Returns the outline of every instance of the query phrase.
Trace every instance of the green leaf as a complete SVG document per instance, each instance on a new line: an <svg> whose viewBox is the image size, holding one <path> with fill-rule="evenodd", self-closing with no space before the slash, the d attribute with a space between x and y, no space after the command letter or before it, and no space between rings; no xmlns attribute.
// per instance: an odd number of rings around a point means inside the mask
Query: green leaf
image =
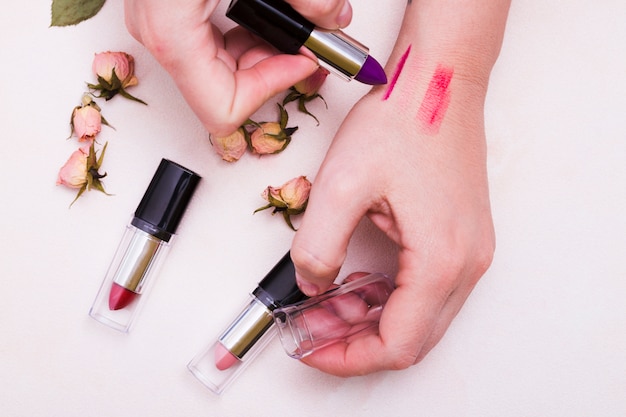
<svg viewBox="0 0 626 417"><path fill-rule="evenodd" d="M267 205L258 208L252 213L254 214L260 211L266 210L267 209L273 207L271 204L267 204Z"/></svg>
<svg viewBox="0 0 626 417"><path fill-rule="evenodd" d="M288 122L288 114L284 107L277 103L280 113L280 123L279 123L282 129L286 129L285 128Z"/></svg>
<svg viewBox="0 0 626 417"><path fill-rule="evenodd" d="M97 161L96 169L99 170L101 165L102 165L103 160L108 144L108 140L104 145L99 157Z"/></svg>
<svg viewBox="0 0 626 417"><path fill-rule="evenodd" d="M284 106L289 103L293 101L298 100L302 95L302 94L294 90L293 90L284 98L282 103L283 105Z"/></svg>
<svg viewBox="0 0 626 417"><path fill-rule="evenodd" d="M51 26L66 26L75 25L96 15L100 11L106 0L53 0L51 8Z"/></svg>
<svg viewBox="0 0 626 417"><path fill-rule="evenodd" d="M77 193L77 194L74 199L70 204L70 208L79 198L85 191L87 187L86 183L85 185L82 186Z"/></svg>
<svg viewBox="0 0 626 417"><path fill-rule="evenodd" d="M290 216L286 211L282 213L283 215L283 217L286 223L293 231L297 231L297 230L293 225L290 218Z"/></svg>
<svg viewBox="0 0 626 417"><path fill-rule="evenodd" d="M147 103L140 99L131 95L128 93L123 89L123 88L119 90L119 92L121 96L133 101L135 101L142 104L147 105Z"/></svg>
<svg viewBox="0 0 626 417"><path fill-rule="evenodd" d="M310 113L306 107L306 101L308 100L299 100L298 105L298 109L299 111L308 115L313 118L316 122L319 127L319 121L315 115L314 116L311 112Z"/></svg>

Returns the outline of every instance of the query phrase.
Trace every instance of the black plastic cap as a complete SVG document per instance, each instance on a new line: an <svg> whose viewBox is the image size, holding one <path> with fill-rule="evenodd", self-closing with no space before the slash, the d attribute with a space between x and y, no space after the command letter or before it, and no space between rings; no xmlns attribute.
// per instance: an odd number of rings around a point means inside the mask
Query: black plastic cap
<svg viewBox="0 0 626 417"><path fill-rule="evenodd" d="M282 0L232 0L226 12L226 16L263 39L282 52L295 55L308 38L315 26L292 8L289 4Z"/></svg>
<svg viewBox="0 0 626 417"><path fill-rule="evenodd" d="M131 224L140 229L164 241L169 241L174 234L201 177L192 171L176 163L166 159L162 159L143 197L136 210Z"/></svg>
<svg viewBox="0 0 626 417"><path fill-rule="evenodd" d="M300 291L295 278L295 268L288 252L272 269L259 284L253 293L254 296L272 311L276 308L295 303L307 298L305 294Z"/></svg>

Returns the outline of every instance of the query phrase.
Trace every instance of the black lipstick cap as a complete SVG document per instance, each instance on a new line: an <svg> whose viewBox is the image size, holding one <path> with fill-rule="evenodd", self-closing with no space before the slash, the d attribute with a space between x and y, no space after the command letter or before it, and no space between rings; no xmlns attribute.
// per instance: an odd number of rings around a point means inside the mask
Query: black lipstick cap
<svg viewBox="0 0 626 417"><path fill-rule="evenodd" d="M296 54L309 37L315 26L298 13L287 3L281 0L232 0L226 12L226 16L263 39L284 53Z"/></svg>
<svg viewBox="0 0 626 417"><path fill-rule="evenodd" d="M135 212L131 224L140 229L164 241L169 241L174 234L201 177L192 171L176 163L166 159L162 159L146 191Z"/></svg>
<svg viewBox="0 0 626 417"><path fill-rule="evenodd" d="M297 285L295 277L295 268L288 251L258 285L258 286L253 292L254 296L272 311L276 308L295 303L307 298L305 294L300 291Z"/></svg>

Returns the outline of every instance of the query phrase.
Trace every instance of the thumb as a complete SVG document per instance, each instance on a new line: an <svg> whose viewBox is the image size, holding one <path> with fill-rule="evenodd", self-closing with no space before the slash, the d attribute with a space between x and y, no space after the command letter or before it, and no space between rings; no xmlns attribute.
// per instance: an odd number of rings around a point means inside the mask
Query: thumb
<svg viewBox="0 0 626 417"><path fill-rule="evenodd" d="M296 276L300 288L307 296L314 296L327 290L335 279L345 259L349 242L352 235L359 222L367 210L366 195L360 194L358 184L349 184L353 177L347 176L345 180L338 180L342 176L325 175L321 171L312 187L308 205L300 226L292 243L291 256L295 266Z"/></svg>
<svg viewBox="0 0 626 417"><path fill-rule="evenodd" d="M287 0L288 3L302 15L318 26L327 29L335 29L347 27L352 18L352 8L348 0Z"/></svg>

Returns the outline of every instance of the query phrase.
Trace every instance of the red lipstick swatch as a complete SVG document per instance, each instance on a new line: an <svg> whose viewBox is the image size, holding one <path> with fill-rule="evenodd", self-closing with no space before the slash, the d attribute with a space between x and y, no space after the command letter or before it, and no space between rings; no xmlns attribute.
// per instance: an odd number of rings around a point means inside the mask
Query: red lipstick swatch
<svg viewBox="0 0 626 417"><path fill-rule="evenodd" d="M402 56L396 68L392 78L389 84L386 92L382 99L383 101L388 99L390 96L401 73L409 55L411 48L411 44L409 46Z"/></svg>
<svg viewBox="0 0 626 417"><path fill-rule="evenodd" d="M430 81L429 85L417 114L417 118L420 122L426 134L433 135L437 134L444 117L450 101L450 91L449 87L453 74L453 69L439 65Z"/></svg>

